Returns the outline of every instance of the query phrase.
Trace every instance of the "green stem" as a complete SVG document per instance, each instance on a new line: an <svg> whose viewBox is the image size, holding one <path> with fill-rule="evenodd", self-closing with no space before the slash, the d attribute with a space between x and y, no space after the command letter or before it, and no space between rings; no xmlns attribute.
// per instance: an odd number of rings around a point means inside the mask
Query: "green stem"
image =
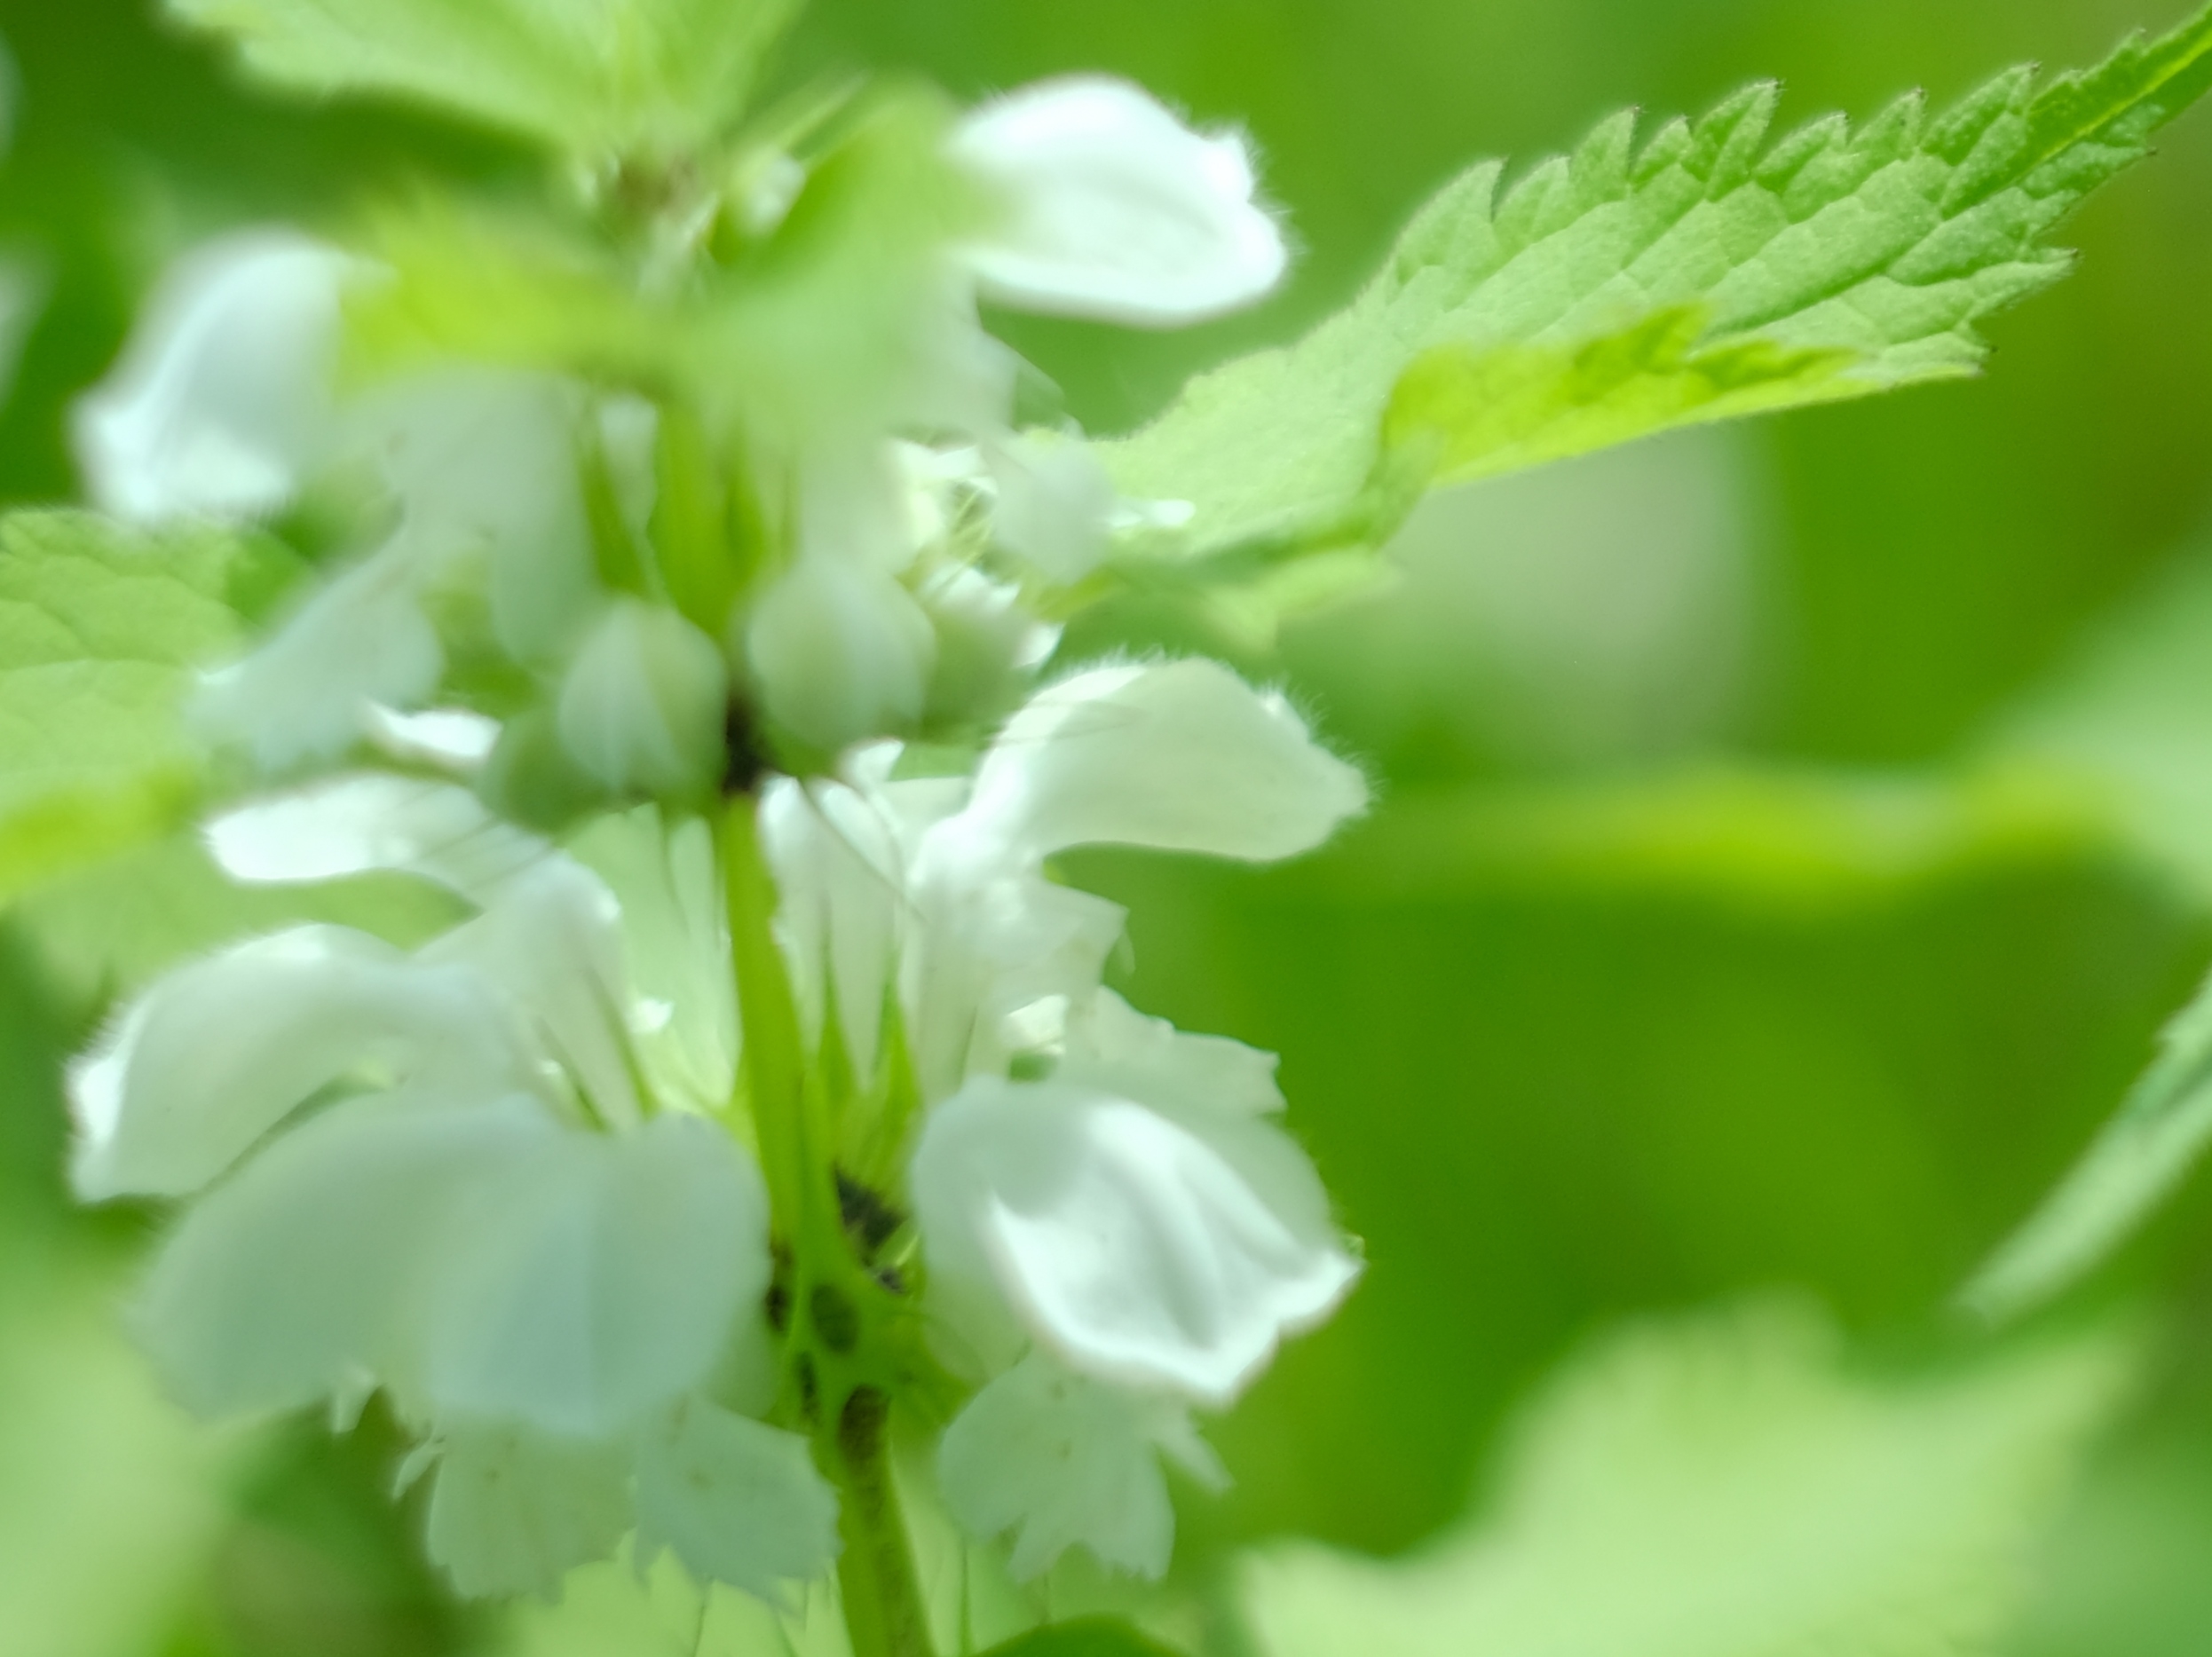
<svg viewBox="0 0 2212 1657"><path fill-rule="evenodd" d="M809 1089L801 1025L786 966L771 929L778 897L759 841L756 801L743 795L731 801L721 822L721 851L744 1045L744 1078L778 1234L792 1250L792 1361L812 1378L809 1391L826 1417L818 1439L818 1460L840 1489L840 1586L854 1657L932 1657L928 1622L892 1475L888 1446L889 1396L877 1382L884 1353L867 1338L881 1323L862 1311L881 1294L845 1236L836 1185L833 1122L821 1088Z"/></svg>
<svg viewBox="0 0 2212 1657"><path fill-rule="evenodd" d="M733 967L738 985L744 1083L778 1230L789 1240L804 1237L807 1148L804 1141L802 1044L794 998L770 924L778 900L759 842L756 800L747 794L731 800L721 821L722 856Z"/></svg>
<svg viewBox="0 0 2212 1657"><path fill-rule="evenodd" d="M835 1456L841 1489L840 1531L843 1545L838 1575L849 1639L855 1657L931 1657L932 1648L924 1606L898 1503L888 1448L888 1401L881 1391L865 1385L853 1392L840 1412L835 1436Z"/></svg>

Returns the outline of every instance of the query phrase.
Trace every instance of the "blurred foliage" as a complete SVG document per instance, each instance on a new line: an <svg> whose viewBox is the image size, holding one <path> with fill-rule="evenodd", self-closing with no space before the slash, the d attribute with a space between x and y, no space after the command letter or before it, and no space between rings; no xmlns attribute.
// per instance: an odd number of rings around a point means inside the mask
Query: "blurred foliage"
<svg viewBox="0 0 2212 1657"><path fill-rule="evenodd" d="M1832 1306L1855 1352L1905 1371L1945 1370L1967 1348L1951 1297L2092 1136L2212 956L2206 867L2212 794L2212 617L2191 576L2212 501L2212 120L2194 119L2063 230L2081 268L2033 306L1995 320L1988 377L1654 444L1434 500L1396 545L1396 585L1303 623L1255 657L1382 785L1374 819L1304 866L1265 873L1093 854L1067 872L1134 907L1129 992L1153 1011L1282 1051L1293 1115L1371 1261L1359 1294L1213 1432L1239 1481L1226 1501L1189 1500L1171 1638L1222 1626L1246 1544L1292 1533L1370 1553L1412 1550L1458 1522L1518 1402L1605 1326L1789 1284ZM0 951L0 1647L29 1657L360 1657L772 1649L773 1621L724 1604L639 1609L620 1569L576 1584L567 1610L463 1616L422 1573L377 1426L331 1440L309 1423L227 1439L187 1427L151 1394L116 1316L151 1213L75 1215L60 1198L57 1067L112 990L171 952L274 916L227 910L186 847L152 846L126 885L56 888L19 912ZM1755 76L1782 77L1786 122L1842 107L1863 117L1915 83L1947 101L2009 61L2091 62L2126 26L2171 22L2135 0L1213 0L1047 8L1019 0L821 0L774 78L850 64L918 67L963 96L1079 67L1132 74L1204 119L1246 122L1306 253L1294 282L1259 313L1172 336L1022 320L1006 327L1097 430L1138 424L1196 367L1298 332L1350 296L1417 202L1474 157L1559 152L1611 109L1704 110ZM0 501L67 499L67 401L106 367L152 271L209 228L277 217L324 226L449 177L493 201L538 164L520 150L400 109L264 99L152 20L148 0L0 0L22 95L0 179L0 256L31 320L0 427ZM2010 1657L2185 1657L2212 1621L2212 1208L2198 1190L2162 1215L2054 1316L2136 1307L2155 1330L2148 1380L2040 1556Z"/></svg>

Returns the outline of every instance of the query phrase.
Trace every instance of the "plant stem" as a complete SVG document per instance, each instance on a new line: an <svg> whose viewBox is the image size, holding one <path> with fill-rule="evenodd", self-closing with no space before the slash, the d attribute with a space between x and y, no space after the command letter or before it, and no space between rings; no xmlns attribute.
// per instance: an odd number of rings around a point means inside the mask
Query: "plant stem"
<svg viewBox="0 0 2212 1657"><path fill-rule="evenodd" d="M865 1349L861 1331L871 1325L854 1310L877 1287L853 1254L844 1231L836 1186L833 1123L818 1086L810 1097L802 1030L787 971L771 927L778 897L760 845L756 801L741 794L730 801L721 823L721 852L744 1046L744 1078L778 1233L792 1250L793 1361L802 1366L828 1415L818 1439L818 1460L840 1488L840 1588L854 1657L932 1657L928 1622L892 1475L888 1444L889 1396L874 1381L880 1353ZM843 1309L841 1330L826 1325L814 1298L818 1289Z"/></svg>
<svg viewBox="0 0 2212 1657"><path fill-rule="evenodd" d="M849 1639L855 1657L932 1657L926 1614L900 1511L888 1448L889 1401L880 1390L865 1386L854 1390L840 1413L835 1433L835 1454L841 1489L840 1529L843 1548L838 1575Z"/></svg>
<svg viewBox="0 0 2212 1657"><path fill-rule="evenodd" d="M742 1070L772 1207L786 1236L803 1237L807 1148L804 1142L802 1044L794 998L770 922L778 902L759 841L756 800L747 794L731 800L720 823L724 888L743 1043Z"/></svg>

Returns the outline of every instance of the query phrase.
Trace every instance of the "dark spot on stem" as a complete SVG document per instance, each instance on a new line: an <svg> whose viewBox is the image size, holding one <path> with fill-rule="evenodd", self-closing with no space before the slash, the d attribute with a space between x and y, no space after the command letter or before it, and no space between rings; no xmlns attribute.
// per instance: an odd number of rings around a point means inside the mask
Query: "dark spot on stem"
<svg viewBox="0 0 2212 1657"><path fill-rule="evenodd" d="M840 1289L829 1284L819 1284L811 1290L809 1306L811 1321L823 1343L830 1351L841 1354L849 1353L857 1345L859 1335L859 1317L853 1302Z"/></svg>
<svg viewBox="0 0 2212 1657"><path fill-rule="evenodd" d="M865 1258L873 1258L905 1224L905 1216L875 1191L839 1170L835 1176L841 1220L848 1234L860 1245Z"/></svg>
<svg viewBox="0 0 2212 1657"><path fill-rule="evenodd" d="M725 768L722 783L725 798L754 793L770 768L770 760L754 711L745 697L733 697L725 707Z"/></svg>
<svg viewBox="0 0 2212 1657"><path fill-rule="evenodd" d="M839 1443L843 1455L849 1464L866 1465L881 1451L889 1409L888 1397L876 1387L864 1386L856 1389L848 1398L839 1420Z"/></svg>

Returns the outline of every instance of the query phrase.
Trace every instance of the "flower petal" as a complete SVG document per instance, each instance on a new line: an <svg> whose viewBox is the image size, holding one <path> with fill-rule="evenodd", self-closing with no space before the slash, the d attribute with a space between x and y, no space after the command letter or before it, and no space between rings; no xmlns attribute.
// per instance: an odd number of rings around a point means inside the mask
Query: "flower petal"
<svg viewBox="0 0 2212 1657"><path fill-rule="evenodd" d="M540 1041L560 1060L594 1111L611 1126L631 1126L643 1114L627 1042L637 1004L628 972L618 900L596 874L565 854L548 851L496 887L478 916L435 940L419 953L425 963L462 963L506 991Z"/></svg>
<svg viewBox="0 0 2212 1657"><path fill-rule="evenodd" d="M190 1208L154 1262L133 1322L171 1390L186 1407L209 1416L298 1408L329 1395L357 1396L363 1371L400 1392L404 1402L418 1395L423 1315L430 1275L451 1255L454 1223L489 1185L565 1134L541 1101L517 1095L462 1107L438 1098L387 1096L342 1103L283 1134Z"/></svg>
<svg viewBox="0 0 2212 1657"><path fill-rule="evenodd" d="M69 1091L79 1132L71 1173L79 1196L91 1202L127 1194L184 1195L209 1182L313 1093L369 1064L394 1079L494 1094L527 1086L534 1061L524 1034L491 986L467 969L422 965L366 934L317 925L253 940L162 977L124 1013L104 1041L70 1067Z"/></svg>
<svg viewBox="0 0 2212 1657"><path fill-rule="evenodd" d="M949 1509L963 1527L985 1539L1016 1529L1012 1570L1018 1580L1042 1574L1070 1546L1085 1545L1104 1564L1153 1580L1164 1574L1172 1550L1175 1521L1157 1457L1163 1447L1214 1488L1226 1481L1219 1464L1191 1427L1186 1408L1172 1401L1121 1392L1071 1374L1042 1354L1032 1354L984 1387L945 1431L938 1453L939 1482Z"/></svg>
<svg viewBox="0 0 2212 1657"><path fill-rule="evenodd" d="M338 342L340 289L351 261L337 251L294 231L265 228L228 234L187 254L162 278L116 372L76 406L74 442L92 498L105 511L142 523L194 515L241 519L274 512L293 498L304 470L328 438L331 416L329 385Z"/></svg>
<svg viewBox="0 0 2212 1657"><path fill-rule="evenodd" d="M427 375L387 391L362 419L403 510L401 534L423 568L439 571L462 556L480 555L487 561L493 627L502 648L521 662L549 659L570 647L598 591L590 535L576 463L576 441L586 414L575 386L549 375L470 368Z"/></svg>
<svg viewBox="0 0 2212 1657"><path fill-rule="evenodd" d="M288 793L269 796L210 819L202 833L217 863L232 879L249 884L312 883L374 872L406 872L438 881L474 903L487 903L516 876L550 853L549 842L496 819L473 793L461 785L380 772L343 774Z"/></svg>
<svg viewBox="0 0 2212 1657"><path fill-rule="evenodd" d="M1196 659L1143 666L1109 667L1084 672L1042 690L1010 721L983 761L968 809L938 831L945 841L937 855L984 863L1007 856L1039 860L1071 845L1115 843L1265 862L1309 851L1365 806L1368 789L1360 773L1315 743L1301 721L1279 695L1256 691L1219 663Z"/></svg>
<svg viewBox="0 0 2212 1657"><path fill-rule="evenodd" d="M903 893L903 857L894 825L871 799L844 784L778 777L762 792L760 830L779 896L778 925L809 1039L818 1039L832 997L856 1076L873 1076L887 993L896 976Z"/></svg>
<svg viewBox="0 0 2212 1657"><path fill-rule="evenodd" d="M1102 989L1074 1009L1069 1020L1057 1079L1158 1105L1251 1117L1281 1114L1286 1104L1276 1080L1278 1057L1226 1038L1187 1033L1165 1020L1141 1014L1113 991Z"/></svg>
<svg viewBox="0 0 2212 1657"><path fill-rule="evenodd" d="M917 881L915 905L919 923L902 964L902 1001L909 1020L909 1037L925 1099L942 1100L972 1073L1001 1073L1010 1055L1030 1045L1007 1028L1009 1018L1047 997L1081 998L1095 990L1108 958L1123 934L1126 911L1108 900L1032 875L986 880L972 886L927 867Z"/></svg>
<svg viewBox="0 0 2212 1657"><path fill-rule="evenodd" d="M427 1515L427 1545L431 1558L446 1570L458 1593L470 1598L555 1597L567 1571L611 1556L633 1521L629 1459L626 1446L562 1440L516 1427L470 1425L446 1430L438 1454Z"/></svg>
<svg viewBox="0 0 2212 1657"><path fill-rule="evenodd" d="M1285 1138L1264 1122L1233 1122L1242 1141L1231 1156L1183 1124L1126 1099L1055 1083L1023 1084L978 1077L931 1115L913 1158L911 1177L915 1209L934 1274L955 1283L991 1280L1034 1336L1078 1372L1129 1385L1171 1389L1201 1403L1230 1402L1268 1361L1282 1337L1324 1318L1358 1275L1358 1267L1329 1235L1316 1235L1315 1217L1287 1175L1305 1161ZM1269 1203L1278 1195L1294 1199L1287 1213Z"/></svg>
<svg viewBox="0 0 2212 1657"><path fill-rule="evenodd" d="M667 1115L624 1135L567 1132L538 1146L484 1193L449 1246L428 1320L425 1391L437 1416L519 1421L553 1433L594 1438L625 1431L701 1383L734 1337L740 1314L759 1305L770 1280L766 1190L751 1159L722 1128L697 1117Z"/></svg>
<svg viewBox="0 0 2212 1657"><path fill-rule="evenodd" d="M814 1466L806 1440L691 1397L681 1401L641 1435L636 1456L639 1565L646 1566L663 1547L672 1550L697 1582L724 1582L774 1603L785 1597L787 1583L810 1582L825 1574L839 1551L836 1495Z"/></svg>
<svg viewBox="0 0 2212 1657"><path fill-rule="evenodd" d="M238 662L205 676L193 710L195 721L211 738L243 744L265 772L338 754L360 738L373 706L411 706L432 694L445 668L444 647L419 604L422 571L405 544L396 541L320 587L259 648Z"/></svg>
<svg viewBox="0 0 2212 1657"><path fill-rule="evenodd" d="M717 1113L730 1102L740 1047L736 996L716 856L708 825L695 817L668 826L657 807L648 806L600 818L567 845L570 855L604 880L619 903L621 938L635 996L629 1025L633 1046L663 1102L678 1101L702 1113Z"/></svg>
<svg viewBox="0 0 2212 1657"><path fill-rule="evenodd" d="M1286 268L1287 251L1276 222L1254 204L1252 160L1240 137L1195 133L1141 88L1110 77L1089 75L1044 82L985 105L962 121L950 145L954 159L1001 196L1006 217L994 232L962 250L987 296L1009 306L1145 326L1181 326L1241 308L1272 290Z"/></svg>
<svg viewBox="0 0 2212 1657"><path fill-rule="evenodd" d="M409 714L374 703L365 711L365 731L373 744L398 760L437 768L464 777L479 770L495 749L502 728L499 721L465 709L440 708Z"/></svg>

